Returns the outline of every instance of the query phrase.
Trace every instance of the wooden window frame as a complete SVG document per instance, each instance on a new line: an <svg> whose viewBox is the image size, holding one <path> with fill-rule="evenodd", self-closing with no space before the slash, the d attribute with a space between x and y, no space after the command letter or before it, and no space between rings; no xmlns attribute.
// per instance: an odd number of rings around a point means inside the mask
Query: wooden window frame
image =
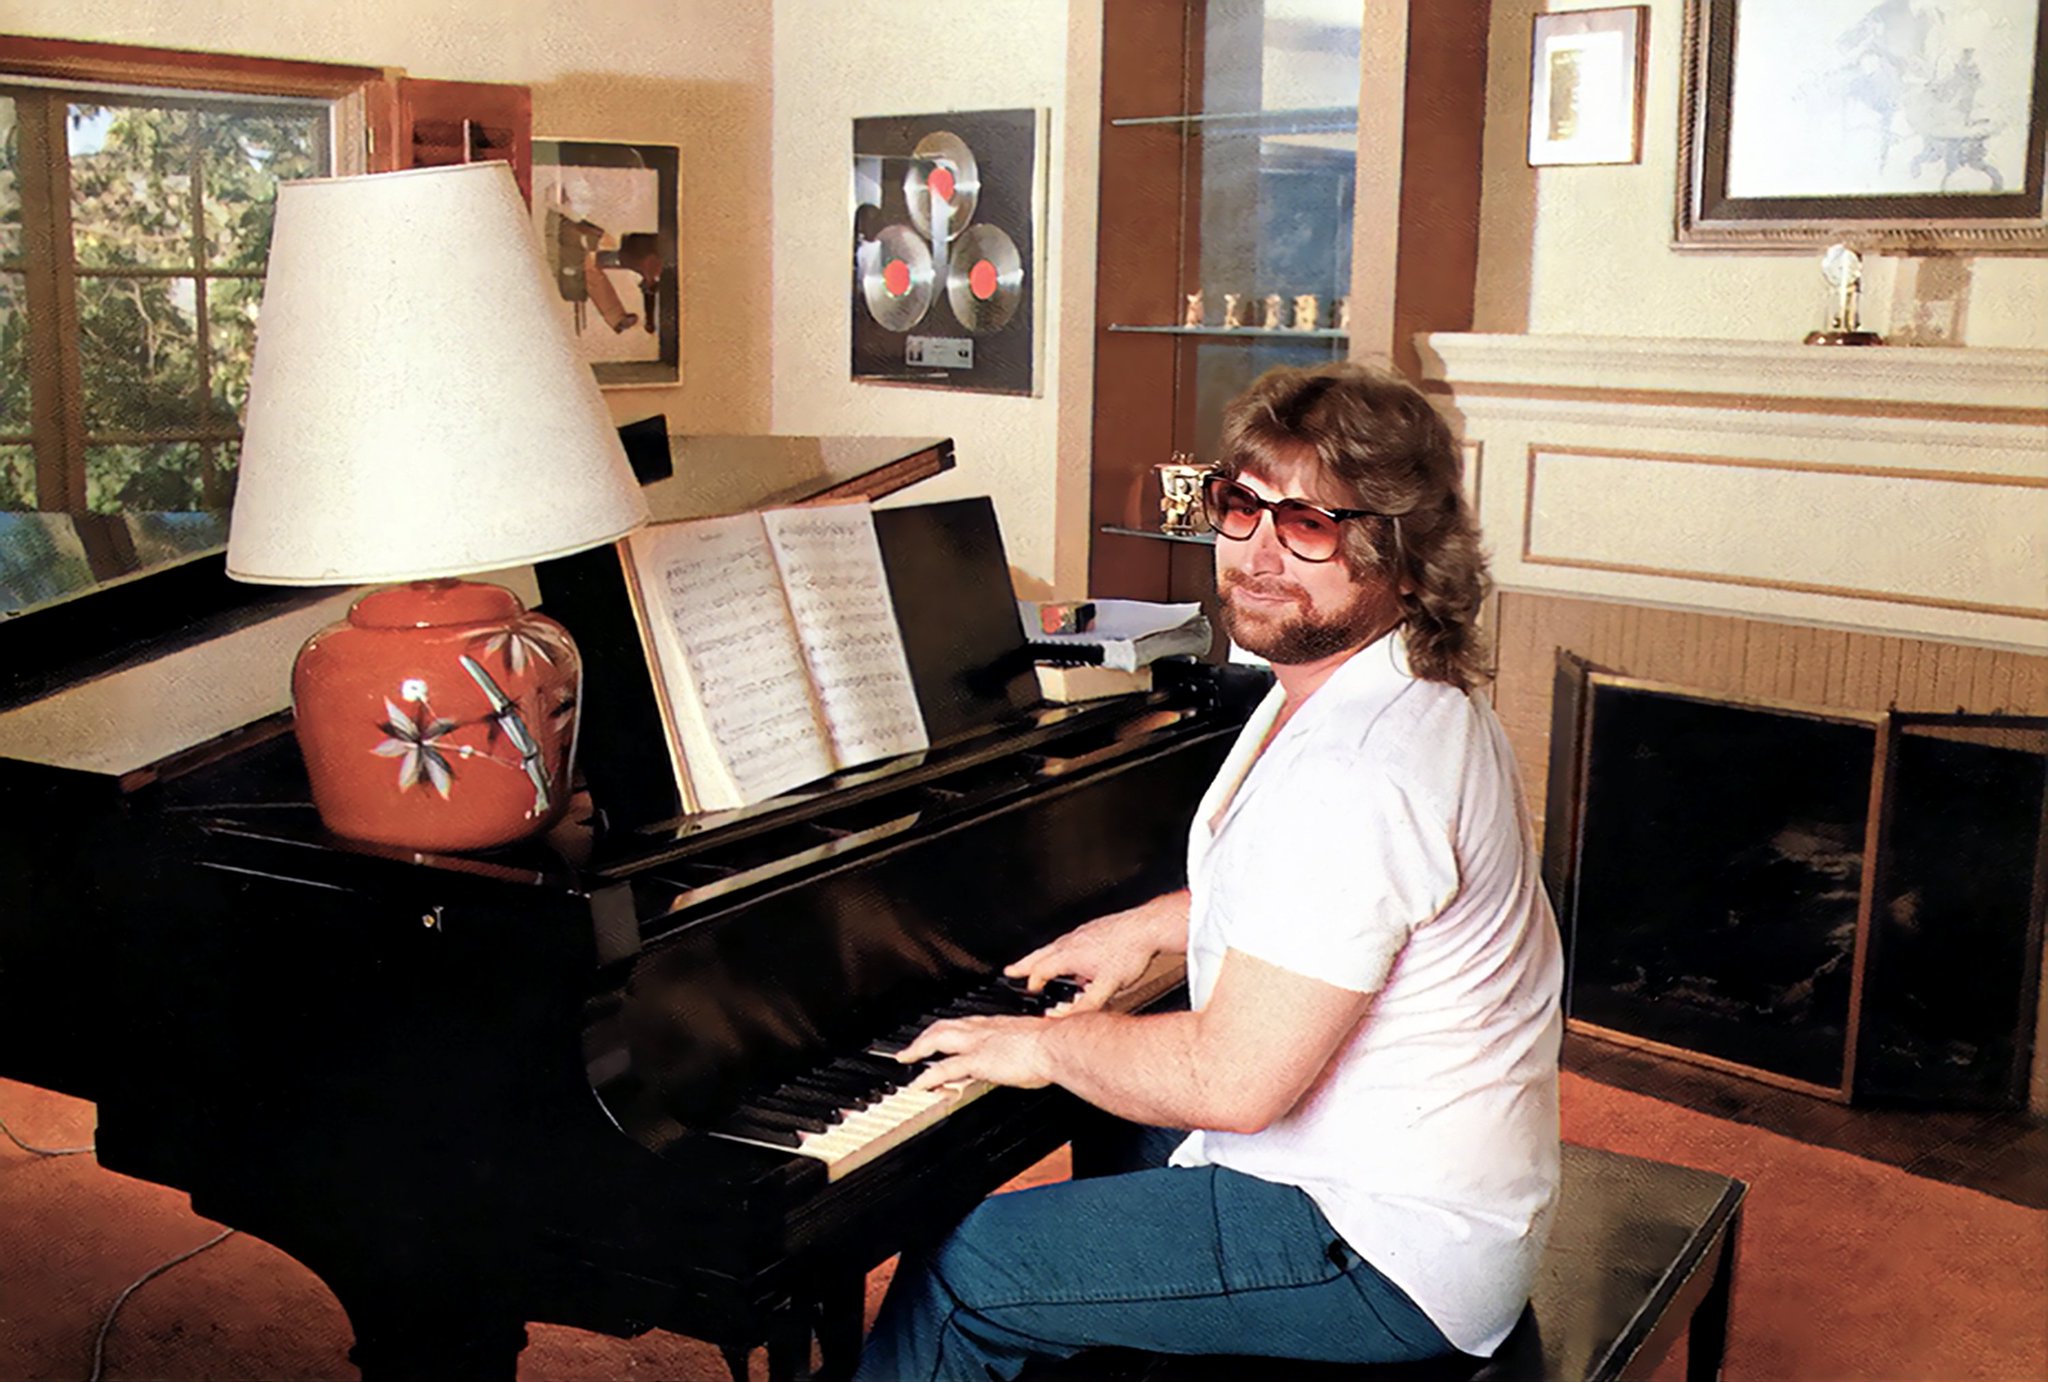
<svg viewBox="0 0 2048 1382"><path fill-rule="evenodd" d="M515 171L525 183L530 155L530 92L510 84L422 82L394 69L85 41L0 34L0 79L39 85L89 84L323 100L333 104L336 169L342 173L389 171L413 165L412 106L428 106L438 112L474 96L479 122L487 127L510 118L519 121L510 144ZM154 569L0 620L0 706L20 703L85 676L97 675L327 596L328 591L248 585L227 579L219 551L192 560ZM495 156L505 142L473 151L465 129L465 156L480 151ZM129 574L127 568L102 572L94 566L100 580Z"/></svg>
<svg viewBox="0 0 2048 1382"><path fill-rule="evenodd" d="M392 75L382 69L56 39L0 35L0 82L15 81L61 94L67 86L90 92L107 88L210 95L279 97L322 103L329 108L333 166L336 172L367 171L387 160L393 144L374 135L394 104ZM32 365L30 430L36 437L36 509L84 516L88 510L84 436L67 423L65 399L78 400L82 390L75 266L44 215L24 219L22 253L27 270L24 288L30 318L55 323L56 338L67 345ZM23 205L60 206L70 203L60 119L38 101L25 109L43 114L18 125Z"/></svg>

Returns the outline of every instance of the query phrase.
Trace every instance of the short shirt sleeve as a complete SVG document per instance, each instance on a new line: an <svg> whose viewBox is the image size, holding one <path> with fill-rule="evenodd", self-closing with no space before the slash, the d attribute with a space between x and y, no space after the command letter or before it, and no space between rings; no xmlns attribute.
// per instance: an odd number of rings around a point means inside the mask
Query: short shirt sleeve
<svg viewBox="0 0 2048 1382"><path fill-rule="evenodd" d="M1441 912L1459 892L1459 877L1451 813L1418 783L1360 754L1340 754L1288 765L1288 771L1261 785L1216 841L1210 908L1222 944L1299 974L1360 993L1378 992L1413 930Z"/></svg>

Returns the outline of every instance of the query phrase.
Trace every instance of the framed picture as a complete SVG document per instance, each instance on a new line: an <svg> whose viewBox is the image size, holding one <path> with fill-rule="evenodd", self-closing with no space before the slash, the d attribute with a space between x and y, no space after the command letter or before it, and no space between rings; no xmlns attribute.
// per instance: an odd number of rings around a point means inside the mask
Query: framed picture
<svg viewBox="0 0 2048 1382"><path fill-rule="evenodd" d="M1646 5L1592 10L1538 14L1533 17L1528 165L1633 164L1641 157L1641 101L1645 47Z"/></svg>
<svg viewBox="0 0 2048 1382"><path fill-rule="evenodd" d="M1047 113L1019 108L858 118L852 129L851 379L1028 396L1035 393Z"/></svg>
<svg viewBox="0 0 2048 1382"><path fill-rule="evenodd" d="M534 138L532 217L577 345L602 386L675 384L679 378L680 334L678 264L679 150L674 146Z"/></svg>
<svg viewBox="0 0 2048 1382"><path fill-rule="evenodd" d="M2048 249L2048 204L2044 204L2044 135L2048 135L2048 29L2039 0L1800 0L1688 0L1676 234L1678 247L1816 247L1841 238L1867 249L2037 253Z"/></svg>

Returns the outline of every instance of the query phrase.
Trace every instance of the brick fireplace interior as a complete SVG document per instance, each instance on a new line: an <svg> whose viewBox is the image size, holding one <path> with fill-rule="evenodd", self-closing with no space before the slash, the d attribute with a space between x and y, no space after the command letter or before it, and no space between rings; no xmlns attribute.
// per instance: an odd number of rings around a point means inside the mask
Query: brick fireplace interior
<svg viewBox="0 0 2048 1382"><path fill-rule="evenodd" d="M1554 694L1545 867L1571 959L1567 1009L1575 1029L1827 1098L1935 1107L2017 1109L2026 1101L2048 858L2048 719L1813 710L1794 703L1745 700L1611 675L1561 652Z"/></svg>

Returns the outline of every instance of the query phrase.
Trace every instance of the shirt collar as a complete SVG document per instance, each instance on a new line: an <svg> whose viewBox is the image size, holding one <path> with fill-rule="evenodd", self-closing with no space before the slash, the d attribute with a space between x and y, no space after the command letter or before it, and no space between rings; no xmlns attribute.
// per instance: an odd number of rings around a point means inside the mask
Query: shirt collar
<svg viewBox="0 0 2048 1382"><path fill-rule="evenodd" d="M1399 625L1345 659L1299 709L1276 740L1292 736L1296 731L1304 731L1335 714L1355 714L1362 710L1376 710L1391 700L1415 679L1410 665L1405 626Z"/></svg>
<svg viewBox="0 0 2048 1382"><path fill-rule="evenodd" d="M1415 680L1409 661L1405 627L1400 625L1346 658L1261 751L1258 746L1281 709L1283 691L1276 684L1251 716L1237 747L1227 761L1218 785L1227 777L1235 780L1235 788L1215 832L1218 836L1268 773L1261 771L1272 758L1291 754L1295 745L1332 717L1342 716L1363 726ZM1200 821L1204 828L1215 809L1212 799L1204 799ZM1257 755L1247 763L1241 753Z"/></svg>

